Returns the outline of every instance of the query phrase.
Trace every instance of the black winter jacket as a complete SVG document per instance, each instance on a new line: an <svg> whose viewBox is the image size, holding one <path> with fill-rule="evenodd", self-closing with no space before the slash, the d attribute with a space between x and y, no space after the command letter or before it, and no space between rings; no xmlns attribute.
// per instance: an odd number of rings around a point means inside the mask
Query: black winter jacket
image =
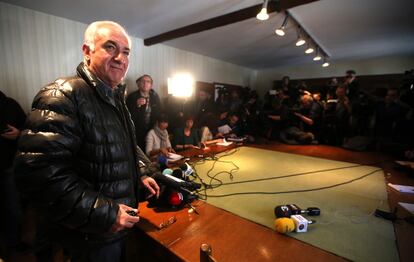
<svg viewBox="0 0 414 262"><path fill-rule="evenodd" d="M156 122L157 118L162 110L161 101L157 93L151 88L149 95L149 103L151 107L150 122L146 125L144 124L145 120L144 121L145 115L145 106L140 107L138 108L136 104L137 100L142 97L140 91L138 90L128 95L126 102L128 108L132 119L136 127L135 133L137 141L138 147L145 149L146 144L145 141L146 136L149 130L153 128Z"/></svg>
<svg viewBox="0 0 414 262"><path fill-rule="evenodd" d="M13 99L7 96L0 91L0 133L4 133L7 128L7 124L11 125L19 129L22 128L26 118L26 116L23 110L19 104ZM13 160L16 152L17 144L17 140L11 140L4 138L0 136L0 171L2 171L12 167Z"/></svg>
<svg viewBox="0 0 414 262"><path fill-rule="evenodd" d="M114 93L114 101L109 99L106 95L103 83L90 73L82 62L77 68L77 76L57 80L41 89L34 99L31 112L26 122L27 129L23 131L18 146L18 153L15 164L16 178L21 191L39 206L47 221L50 233L57 234L58 240L72 244L100 244L116 240L124 236L126 232L111 233L110 228L115 222L120 203L136 208L138 203L137 198L138 178L136 145L134 135L134 127L124 100L125 88L119 87Z"/></svg>

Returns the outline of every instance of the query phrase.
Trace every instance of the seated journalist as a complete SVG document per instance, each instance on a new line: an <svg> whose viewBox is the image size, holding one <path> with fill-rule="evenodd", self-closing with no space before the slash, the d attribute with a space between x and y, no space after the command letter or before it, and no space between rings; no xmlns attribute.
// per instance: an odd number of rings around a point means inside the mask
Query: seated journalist
<svg viewBox="0 0 414 262"><path fill-rule="evenodd" d="M185 124L183 127L179 127L174 130L173 141L175 150L179 151L182 150L194 148L199 148L199 145L200 141L198 137L198 133L196 129L193 128L193 117L189 115L185 116L184 115L185 120Z"/></svg>
<svg viewBox="0 0 414 262"><path fill-rule="evenodd" d="M146 138L146 153L151 159L155 159L159 156L163 156L168 157L168 153L176 153L172 148L167 128L168 128L168 118L166 114L162 113L157 117L156 125L155 123L154 128L149 131Z"/></svg>

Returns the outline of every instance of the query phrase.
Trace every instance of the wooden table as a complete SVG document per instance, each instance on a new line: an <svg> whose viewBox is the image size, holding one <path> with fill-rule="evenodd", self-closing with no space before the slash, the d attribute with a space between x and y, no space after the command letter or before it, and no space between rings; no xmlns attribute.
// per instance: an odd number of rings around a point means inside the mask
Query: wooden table
<svg viewBox="0 0 414 262"><path fill-rule="evenodd" d="M157 213L154 209L146 207L146 203L141 203L140 212L141 221L137 224L138 230L132 242L135 248L139 248L141 254L136 255L142 258L143 253L149 261L200 261L200 246L204 243L211 245L213 257L218 261L311 261L344 261L344 259L326 251L314 247L308 244L287 236L279 234L270 229L252 222L199 200L192 202L199 214L188 212L188 207L177 211L161 212ZM182 153L187 157L200 155L202 152L204 156L227 150L223 147L212 146L209 152L193 150ZM174 216L176 217L176 222L165 228L160 229L160 225Z"/></svg>

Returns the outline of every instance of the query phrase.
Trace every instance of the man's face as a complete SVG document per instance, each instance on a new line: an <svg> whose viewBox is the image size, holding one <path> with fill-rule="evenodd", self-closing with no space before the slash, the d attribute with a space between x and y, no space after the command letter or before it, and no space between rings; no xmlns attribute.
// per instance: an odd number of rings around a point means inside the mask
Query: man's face
<svg viewBox="0 0 414 262"><path fill-rule="evenodd" d="M391 103L396 101L398 98L398 92L395 90L388 90L387 94L385 98L385 102L387 103Z"/></svg>
<svg viewBox="0 0 414 262"><path fill-rule="evenodd" d="M186 119L186 127L191 129L193 127L193 123L194 123L192 119L188 119L187 121Z"/></svg>
<svg viewBox="0 0 414 262"><path fill-rule="evenodd" d="M339 87L336 89L336 94L338 98L341 98L345 96L346 95L345 91L346 92L345 88Z"/></svg>
<svg viewBox="0 0 414 262"><path fill-rule="evenodd" d="M138 89L142 91L143 92L149 92L151 90L152 86L152 81L150 77L146 76L144 76L138 81L137 86L138 84Z"/></svg>
<svg viewBox="0 0 414 262"><path fill-rule="evenodd" d="M130 45L127 35L118 28L114 26L107 26L99 29L95 37L94 46L94 50L91 50L89 46L85 45L83 47L84 56L90 61L88 67L91 71L93 73L109 86L114 87L120 83L126 74L129 64Z"/></svg>
<svg viewBox="0 0 414 262"><path fill-rule="evenodd" d="M166 130L168 127L168 122L159 122L158 125L161 130Z"/></svg>
<svg viewBox="0 0 414 262"><path fill-rule="evenodd" d="M345 78L345 82L347 83L351 83L356 77L356 75L351 73L347 73L349 74L346 74Z"/></svg>
<svg viewBox="0 0 414 262"><path fill-rule="evenodd" d="M234 115L232 115L229 120L229 121L231 125L236 125L238 121L238 117Z"/></svg>

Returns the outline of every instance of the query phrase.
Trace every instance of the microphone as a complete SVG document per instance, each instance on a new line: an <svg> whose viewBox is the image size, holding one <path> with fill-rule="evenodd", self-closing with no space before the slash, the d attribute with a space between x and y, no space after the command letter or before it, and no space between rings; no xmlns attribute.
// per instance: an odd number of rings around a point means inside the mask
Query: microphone
<svg viewBox="0 0 414 262"><path fill-rule="evenodd" d="M163 175L168 174L170 175L173 174L173 170L169 168L167 168L163 170L162 173Z"/></svg>
<svg viewBox="0 0 414 262"><path fill-rule="evenodd" d="M184 197L182 193L174 191L172 191L169 195L167 200L169 205L174 206L180 206L184 200Z"/></svg>
<svg viewBox="0 0 414 262"><path fill-rule="evenodd" d="M284 217L288 218L294 215L306 214L310 216L319 216L321 212L319 208L315 207L310 207L305 210L302 210L301 208L294 204L289 204L285 205L280 205L275 207L274 212L276 218L280 218Z"/></svg>
<svg viewBox="0 0 414 262"><path fill-rule="evenodd" d="M157 158L157 162L160 166L161 171L162 171L167 168L168 168L168 158L163 155L159 155Z"/></svg>
<svg viewBox="0 0 414 262"><path fill-rule="evenodd" d="M194 170L192 168L186 161L184 164L180 166L180 168L183 172L183 176L184 180L187 180L189 176L195 176Z"/></svg>
<svg viewBox="0 0 414 262"><path fill-rule="evenodd" d="M201 188L201 184L195 182L185 181L181 179L177 178L170 174L167 173L169 173L171 169L165 169L163 173L163 174L156 173L151 177L154 179L158 182L165 185L175 189L178 190L184 191L192 194L191 190L192 191L194 191Z"/></svg>
<svg viewBox="0 0 414 262"><path fill-rule="evenodd" d="M301 215L292 215L291 218L284 217L275 219L275 227L276 231L283 234L288 233L293 231L298 232L307 232L308 226L309 225L314 223L317 221L309 220L308 220Z"/></svg>

